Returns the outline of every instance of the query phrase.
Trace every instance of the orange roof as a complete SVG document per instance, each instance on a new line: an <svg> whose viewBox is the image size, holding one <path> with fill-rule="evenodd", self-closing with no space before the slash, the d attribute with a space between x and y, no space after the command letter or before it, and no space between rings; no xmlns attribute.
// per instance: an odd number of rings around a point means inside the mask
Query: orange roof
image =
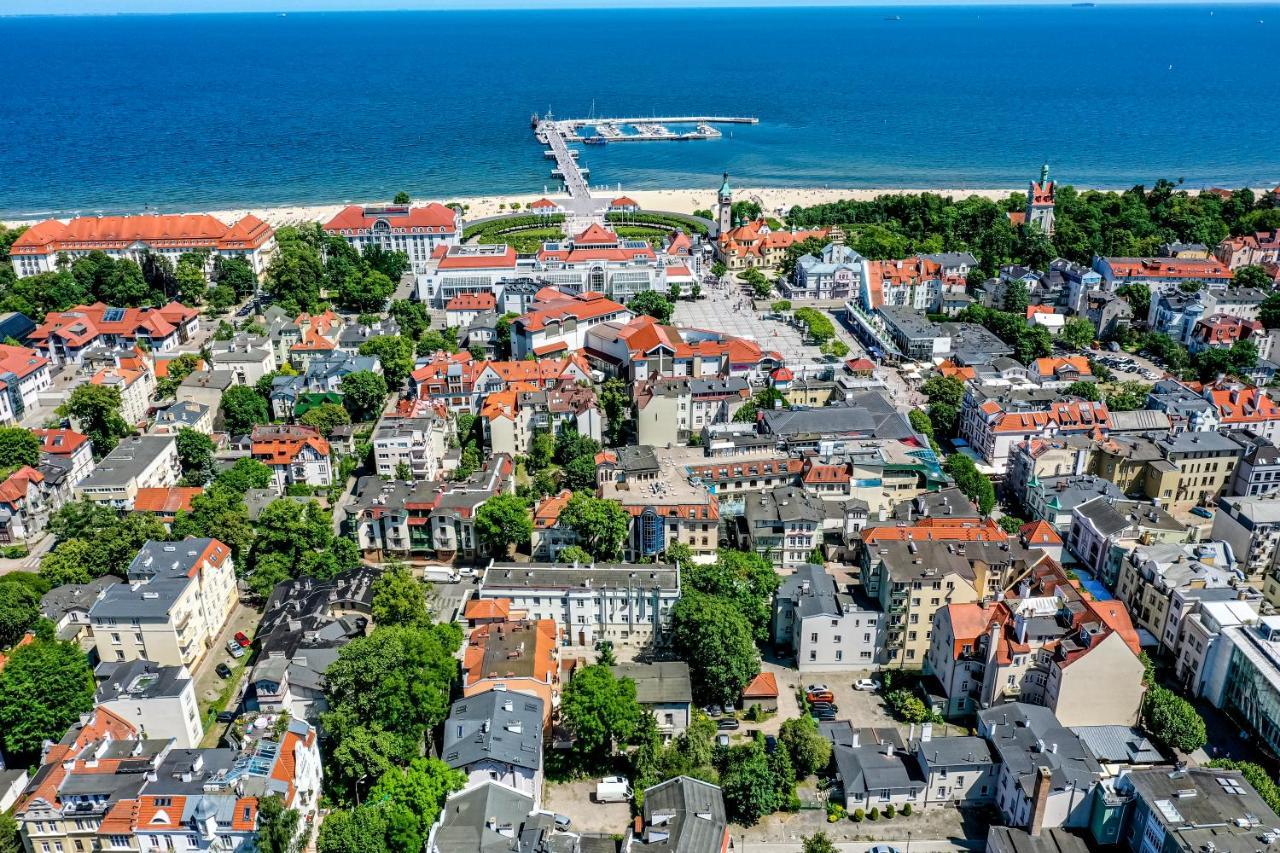
<svg viewBox="0 0 1280 853"><path fill-rule="evenodd" d="M383 207L364 207L357 205L348 205L325 224L324 229L331 232L344 232L349 231L362 232L371 229L376 222L383 221L390 227L392 233L453 233L457 226L457 215L454 210L438 203L433 203L420 207L410 207L406 205L394 205Z"/></svg>
<svg viewBox="0 0 1280 853"><path fill-rule="evenodd" d="M1025 211L1012 211L1007 213L1007 216L1011 224L1015 226L1020 226L1025 224L1026 220L1026 215Z"/></svg>
<svg viewBox="0 0 1280 853"><path fill-rule="evenodd" d="M8 477L0 486L0 502L15 504L25 500L27 496L27 491L31 482L42 483L45 477L38 471L30 466L24 465Z"/></svg>
<svg viewBox="0 0 1280 853"><path fill-rule="evenodd" d="M990 517L981 520L934 516L919 519L912 525L887 524L881 525L869 525L860 533L864 542L867 546L886 541L980 541L1003 542L1008 540L1008 534Z"/></svg>
<svg viewBox="0 0 1280 853"><path fill-rule="evenodd" d="M779 694L776 678L772 672L762 671L754 677L744 689L742 694L744 698L776 698Z"/></svg>
<svg viewBox="0 0 1280 853"><path fill-rule="evenodd" d="M640 206L638 202L626 196L615 198L611 203L611 207L619 208L626 207L633 207L637 208Z"/></svg>
<svg viewBox="0 0 1280 853"><path fill-rule="evenodd" d="M522 325L525 330L530 332L543 330L548 324L557 324L571 318L580 321L600 318L608 315L627 311L626 307L595 292L587 292L577 296L565 296L535 307L516 321Z"/></svg>
<svg viewBox="0 0 1280 853"><path fill-rule="evenodd" d="M509 618L510 608L510 599L500 598L498 599L471 599L467 604L464 610L464 618L468 620L487 619L501 619L505 620Z"/></svg>
<svg viewBox="0 0 1280 853"><path fill-rule="evenodd" d="M527 205L528 209L558 209L560 206L544 197Z"/></svg>
<svg viewBox="0 0 1280 853"><path fill-rule="evenodd" d="M952 360L945 360L938 365L938 369L943 377L952 377L957 378L963 381L976 378L976 372L973 367L956 365Z"/></svg>
<svg viewBox="0 0 1280 853"><path fill-rule="evenodd" d="M20 235L11 248L13 255L37 255L68 251L83 251L97 249L122 249L139 242L161 248L255 248L265 243L273 234L273 230L255 217L247 217L232 228L208 214L168 215L149 214L132 216L79 217L65 223L51 219L39 223Z"/></svg>
<svg viewBox="0 0 1280 853"><path fill-rule="evenodd" d="M167 377L169 373L170 364L178 354L173 357L156 357L154 361L154 374L157 379ZM198 359L192 372L201 372L206 369L206 365L203 359Z"/></svg>
<svg viewBox="0 0 1280 853"><path fill-rule="evenodd" d="M87 436L70 429L35 429L31 431L41 442L41 451L54 455L71 455L88 440Z"/></svg>
<svg viewBox="0 0 1280 853"><path fill-rule="evenodd" d="M290 464L302 450L309 447L313 449L322 456L327 457L330 451L328 442L316 431L308 427L297 425L293 426L273 426L255 427L251 435L251 452L254 458L269 465L283 465Z"/></svg>
<svg viewBox="0 0 1280 853"><path fill-rule="evenodd" d="M549 618L535 621L493 623L477 627L471 634L464 652L463 668L466 672L468 689L484 679L527 678L549 684L555 679L557 671L554 655L557 634L555 622ZM494 644L496 649L524 643L523 650L513 657L505 654L500 658L490 653L489 642L491 636L501 638L501 642Z"/></svg>
<svg viewBox="0 0 1280 853"><path fill-rule="evenodd" d="M1232 279L1232 272L1215 259L1169 258L1114 257L1105 259L1110 267L1114 278L1142 278L1149 277L1195 279Z"/></svg>
<svg viewBox="0 0 1280 853"><path fill-rule="evenodd" d="M1228 384L1220 387L1212 386L1206 389L1206 396L1218 410L1222 424L1257 423L1280 419L1280 408L1263 389L1255 387L1243 387Z"/></svg>
<svg viewBox="0 0 1280 853"><path fill-rule="evenodd" d="M496 309L496 299L493 293L464 293L454 297L445 305L446 311L466 311L470 310L483 311Z"/></svg>
<svg viewBox="0 0 1280 853"><path fill-rule="evenodd" d="M1044 520L1038 520L1022 525L1019 529L1019 534L1026 547L1046 547L1059 546L1063 544L1063 540L1056 530Z"/></svg>
<svg viewBox="0 0 1280 853"><path fill-rule="evenodd" d="M181 821L187 798L183 796L164 797L170 803L162 807L156 804L156 797L144 797L136 802L136 808L132 810L136 822L128 827L128 832L132 832L134 825L140 831L151 829L178 829L183 825Z"/></svg>
<svg viewBox="0 0 1280 853"><path fill-rule="evenodd" d="M203 492L202 487L148 487L138 489L134 502L134 510L166 515L173 515L180 510L189 512L192 507L192 499Z"/></svg>
<svg viewBox="0 0 1280 853"><path fill-rule="evenodd" d="M560 514L574 494L571 490L565 489L556 495L547 497L535 505L533 516L534 528L543 529L554 527L558 521ZM599 466L601 461L600 457L606 451L602 451L596 455L596 461Z"/></svg>
<svg viewBox="0 0 1280 853"><path fill-rule="evenodd" d="M1052 357L1038 358L1033 363L1033 370L1038 376L1045 377L1053 375L1057 370L1066 367L1073 368L1082 375L1092 375L1087 356L1075 355L1077 356Z"/></svg>
<svg viewBox="0 0 1280 853"><path fill-rule="evenodd" d="M437 260L437 269L442 270L473 269L514 269L517 261L517 252L509 245L504 246L502 252L476 254L469 251L470 247L438 246L433 255Z"/></svg>
<svg viewBox="0 0 1280 853"><path fill-rule="evenodd" d="M48 365L50 360L38 354L36 350L14 345L0 344L0 374L7 373L13 373L18 379L22 379Z"/></svg>

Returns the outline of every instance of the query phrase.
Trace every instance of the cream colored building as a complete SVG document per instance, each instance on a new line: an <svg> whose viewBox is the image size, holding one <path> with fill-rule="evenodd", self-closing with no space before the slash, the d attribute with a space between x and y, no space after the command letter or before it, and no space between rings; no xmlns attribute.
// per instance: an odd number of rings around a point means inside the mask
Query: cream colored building
<svg viewBox="0 0 1280 853"><path fill-rule="evenodd" d="M109 454L100 461L89 475L77 484L75 492L77 499L82 498L123 510L131 510L139 488L162 488L177 485L181 472L175 437L170 435L143 435L124 438Z"/></svg>
<svg viewBox="0 0 1280 853"><path fill-rule="evenodd" d="M92 384L116 388L119 392L121 401L120 414L129 425L135 426L145 421L151 397L156 387L154 375L144 359L137 359L142 366L138 368L115 367L103 369L93 376L91 380Z"/></svg>
<svg viewBox="0 0 1280 853"><path fill-rule="evenodd" d="M90 608L89 616L98 653L102 661L126 661L143 658L165 666L184 665L191 669L216 642L219 634L239 600L234 569L229 547L215 539L190 539L177 542L147 541L130 565L126 583L107 588Z"/></svg>

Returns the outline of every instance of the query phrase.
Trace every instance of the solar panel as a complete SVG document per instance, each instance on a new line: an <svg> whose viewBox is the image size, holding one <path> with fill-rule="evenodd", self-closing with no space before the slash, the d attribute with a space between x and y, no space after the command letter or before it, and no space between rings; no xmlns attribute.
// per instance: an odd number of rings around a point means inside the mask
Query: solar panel
<svg viewBox="0 0 1280 853"><path fill-rule="evenodd" d="M112 307L105 310L103 318L105 322L120 322L124 317L125 313L125 309Z"/></svg>

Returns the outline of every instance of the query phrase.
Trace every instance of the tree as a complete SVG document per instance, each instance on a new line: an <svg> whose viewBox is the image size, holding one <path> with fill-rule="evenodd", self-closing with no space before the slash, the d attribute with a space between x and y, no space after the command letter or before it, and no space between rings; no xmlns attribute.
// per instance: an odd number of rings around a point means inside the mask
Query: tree
<svg viewBox="0 0 1280 853"><path fill-rule="evenodd" d="M728 271L726 264L722 261L716 260L711 267L711 274L718 279L724 277Z"/></svg>
<svg viewBox="0 0 1280 853"><path fill-rule="evenodd" d="M609 377L600 387L597 393L597 399L607 423L607 443L612 447L620 446L623 438L624 428L631 412L631 398L630 387L619 377Z"/></svg>
<svg viewBox="0 0 1280 853"><path fill-rule="evenodd" d="M608 756L616 744L628 742L635 733L644 712L637 700L635 683L631 679L616 677L608 666L597 664L583 668L576 673L564 690L560 709L562 718L575 738L575 749L599 759Z"/></svg>
<svg viewBox="0 0 1280 853"><path fill-rule="evenodd" d="M1139 382L1129 381L1110 391L1105 396L1107 405L1110 411L1131 411L1145 408L1149 387Z"/></svg>
<svg viewBox="0 0 1280 853"><path fill-rule="evenodd" d="M372 615L375 625L381 626L396 625L422 625L429 622L426 591L423 582L414 577L405 565L393 562L373 583Z"/></svg>
<svg viewBox="0 0 1280 853"><path fill-rule="evenodd" d="M743 552L730 549L719 549L715 563L709 564L688 562L684 565L682 579L686 588L724 599L747 620L756 643L767 640L774 596L780 584L780 578L769 560L760 554Z"/></svg>
<svg viewBox="0 0 1280 853"><path fill-rule="evenodd" d="M375 418L381 411L388 392L387 384L383 377L370 371L364 370L351 373L341 379L339 388L343 395L343 404L351 416L353 421L362 421Z"/></svg>
<svg viewBox="0 0 1280 853"><path fill-rule="evenodd" d="M224 392L220 405L226 431L234 435L240 435L251 432L255 425L270 423L267 400L252 387L241 385L233 385Z"/></svg>
<svg viewBox="0 0 1280 853"><path fill-rule="evenodd" d="M983 515L988 515L995 504L994 488L989 478L978 470L974 462L962 453L954 453L943 463L943 470L952 477L957 488L973 501Z"/></svg>
<svg viewBox="0 0 1280 853"><path fill-rule="evenodd" d="M1006 514L1000 517L998 524L1001 529L1006 533L1010 535L1016 535L1026 523L1022 518Z"/></svg>
<svg viewBox="0 0 1280 853"><path fill-rule="evenodd" d="M186 252L180 256L175 269L175 278L178 290L178 298L182 304L193 307L203 304L208 285L204 270L205 257L202 253Z"/></svg>
<svg viewBox="0 0 1280 853"><path fill-rule="evenodd" d="M1076 317L1066 320L1059 334L1059 339L1076 350L1086 350L1091 346L1096 335L1096 330L1090 321L1081 317Z"/></svg>
<svg viewBox="0 0 1280 853"><path fill-rule="evenodd" d="M222 486L241 495L250 489L261 489L269 487L273 479L273 474L270 468L258 460L247 458L240 458L231 467L218 472L213 480L215 485Z"/></svg>
<svg viewBox="0 0 1280 853"><path fill-rule="evenodd" d="M788 403L781 391L774 387L768 387L756 393L749 401L742 405L734 415L732 421L740 423L751 423L756 421L758 412L787 407Z"/></svg>
<svg viewBox="0 0 1280 853"><path fill-rule="evenodd" d="M39 750L46 739L57 742L80 715L93 709L95 684L88 660L76 645L54 640L38 640L12 650L4 669L0 673L0 745L7 758L22 766L39 758Z"/></svg>
<svg viewBox="0 0 1280 853"><path fill-rule="evenodd" d="M346 269L337 282L336 294L337 302L348 311L359 312L371 312L384 310L387 300L395 291L395 282L381 270L357 267L353 269ZM376 246L366 250L366 255L371 250L382 251Z"/></svg>
<svg viewBox="0 0 1280 853"><path fill-rule="evenodd" d="M373 338L362 344L359 350L361 355L378 357L388 388L400 391L414 369L414 342L408 338L395 335L386 335Z"/></svg>
<svg viewBox="0 0 1280 853"><path fill-rule="evenodd" d="M408 193L400 190L394 197L393 203L397 205L406 205L410 204L410 197Z"/></svg>
<svg viewBox="0 0 1280 853"><path fill-rule="evenodd" d="M927 413L919 409L911 409L908 413L908 418L912 428L930 440L934 440L934 426Z"/></svg>
<svg viewBox="0 0 1280 853"><path fill-rule="evenodd" d="M95 456L100 458L110 452L122 437L131 433L131 427L120 414L121 396L118 387L89 383L83 383L75 387L64 406L66 412L76 423L81 431L91 439Z"/></svg>
<svg viewBox="0 0 1280 853"><path fill-rule="evenodd" d="M1148 689L1143 708L1144 723L1147 731L1165 744L1184 753L1190 753L1203 746L1207 741L1205 722L1192 704L1182 697L1163 687L1152 685Z"/></svg>
<svg viewBox="0 0 1280 853"><path fill-rule="evenodd" d="M587 565L593 563L595 559L589 552L577 545L570 545L560 550L556 560L562 563L577 563L581 565Z"/></svg>
<svg viewBox="0 0 1280 853"><path fill-rule="evenodd" d="M910 690L903 688L888 692L885 696L886 704L894 715L903 722L914 723L922 723L930 719L930 714L923 701Z"/></svg>
<svg viewBox="0 0 1280 853"><path fill-rule="evenodd" d="M342 405L336 403L326 402L308 409L298 420L302 424L314 428L327 438L337 426L350 424L350 416Z"/></svg>
<svg viewBox="0 0 1280 853"><path fill-rule="evenodd" d="M526 469L531 473L536 473L544 470L553 462L555 449L555 437L549 432L545 430L540 430L532 437L530 453L526 459Z"/></svg>
<svg viewBox="0 0 1280 853"><path fill-rule="evenodd" d="M89 501L79 501L62 507L50 521L50 530L60 537L57 546L42 559L40 573L53 585L68 583L83 583L106 574L114 574L123 577L137 552L147 540L166 540L167 532L163 524L154 514L134 513L121 517L107 507L88 508Z"/></svg>
<svg viewBox="0 0 1280 853"><path fill-rule="evenodd" d="M19 829L16 819L8 812L0 813L0 853L22 853L25 849L19 833Z"/></svg>
<svg viewBox="0 0 1280 853"><path fill-rule="evenodd" d="M318 853L365 853L369 851L392 850L387 839L388 829L387 822L388 810L380 805L365 804L351 810L338 809L331 812L321 825L317 843Z"/></svg>
<svg viewBox="0 0 1280 853"><path fill-rule="evenodd" d="M1001 307L1004 312L1019 314L1024 314L1029 304L1029 293L1026 283L1020 280L1014 280L1007 282Z"/></svg>
<svg viewBox="0 0 1280 853"><path fill-rule="evenodd" d="M944 377L939 375L931 377L922 384L921 391L929 398L928 416L933 425L935 437L952 437L955 433L956 425L963 400L965 391L964 383L955 377Z"/></svg>
<svg viewBox="0 0 1280 853"><path fill-rule="evenodd" d="M255 531L247 516L247 510L242 493L214 481L203 492L192 497L190 512L179 510L170 526L173 537L179 539L187 537L205 537L216 538L229 546L238 569L242 571L245 567L244 563L253 545Z"/></svg>
<svg viewBox="0 0 1280 853"><path fill-rule="evenodd" d="M686 592L672 610L672 638L675 649L689 664L694 690L700 701L724 704L736 701L745 685L759 672L760 658L754 642L751 625L730 601L700 592Z"/></svg>
<svg viewBox="0 0 1280 853"><path fill-rule="evenodd" d="M663 295L655 291L643 291L634 297L627 305L628 309L639 315L643 314L653 317L661 324L666 324L670 322L673 309L671 302Z"/></svg>
<svg viewBox="0 0 1280 853"><path fill-rule="evenodd" d="M214 472L214 456L216 448L211 438L207 435L191 428L184 427L180 429L176 437L176 447L183 474L183 484L189 486L203 486L211 480Z"/></svg>
<svg viewBox="0 0 1280 853"><path fill-rule="evenodd" d="M593 455L584 454L569 461L562 469L562 486L576 492L590 490L596 487L597 470Z"/></svg>
<svg viewBox="0 0 1280 853"><path fill-rule="evenodd" d="M387 839L393 850L422 850L431 827L435 822L449 794L462 788L466 780L465 774L436 758L417 757L406 767L387 770L369 792L369 803L387 804L391 811Z"/></svg>
<svg viewBox="0 0 1280 853"><path fill-rule="evenodd" d="M527 544L531 541L532 523L528 507L523 499L511 494L498 494L486 500L476 512L475 527L477 536L495 556L506 556L510 550Z"/></svg>
<svg viewBox="0 0 1280 853"><path fill-rule="evenodd" d="M593 496L584 492L576 492L561 511L560 522L574 532L578 539L578 543L598 561L608 561L619 557L630 525L630 517L618 502Z"/></svg>
<svg viewBox="0 0 1280 853"><path fill-rule="evenodd" d="M261 853L294 853L294 839L298 829L300 818L298 811L294 809L286 809L282 798L275 794L258 798L257 829L257 850Z"/></svg>
<svg viewBox="0 0 1280 853"><path fill-rule="evenodd" d="M1116 293L1128 302L1133 312L1134 318L1145 319L1149 312L1151 295L1149 286L1144 284L1130 284L1118 287Z"/></svg>
<svg viewBox="0 0 1280 853"><path fill-rule="evenodd" d="M752 288L753 293L756 297L761 299L768 298L772 291L772 285L766 276L757 269L753 267L739 273L739 277Z"/></svg>
<svg viewBox="0 0 1280 853"><path fill-rule="evenodd" d="M397 300L390 303L389 314L396 322L402 335L412 340L418 340L430 325L430 319L425 306L419 302L407 300Z"/></svg>
<svg viewBox="0 0 1280 853"><path fill-rule="evenodd" d="M166 375L157 379L155 392L157 399L167 399L174 396L179 386L200 364L200 357L192 353L183 353L165 362L165 371Z"/></svg>
<svg viewBox="0 0 1280 853"><path fill-rule="evenodd" d="M258 285L257 276L245 258L236 256L230 257L219 255L214 260L213 277L218 286L230 288L236 297L242 298L254 293Z"/></svg>
<svg viewBox="0 0 1280 853"><path fill-rule="evenodd" d="M40 463L41 441L29 430L18 427L0 427L0 469L9 469L22 466L36 466Z"/></svg>
<svg viewBox="0 0 1280 853"><path fill-rule="evenodd" d="M41 597L32 587L19 583L0 583L0 648L7 648L19 641L26 632L32 628L41 617L40 601Z"/></svg>
<svg viewBox="0 0 1280 853"><path fill-rule="evenodd" d="M802 837L802 853L838 853L837 849L825 832L819 831L811 835Z"/></svg>
<svg viewBox="0 0 1280 853"><path fill-rule="evenodd" d="M277 250L267 269L265 289L274 302L291 312L310 310L319 304L321 287L325 269L318 250L318 241L314 233L307 234L294 227L283 227L276 230Z"/></svg>
<svg viewBox="0 0 1280 853"><path fill-rule="evenodd" d="M1064 396L1077 397L1083 400L1096 402L1102 400L1102 394L1097 384L1092 382L1082 381L1076 381L1067 387L1063 392Z"/></svg>
<svg viewBox="0 0 1280 853"><path fill-rule="evenodd" d="M252 570L249 579L250 588L259 597L266 598L276 583L294 577L330 578L342 571L354 568L359 564L358 549L352 550L350 540L334 537L331 514L314 500L303 503L294 500L278 499L267 505L257 519L257 535L250 558Z"/></svg>
<svg viewBox="0 0 1280 853"><path fill-rule="evenodd" d="M1231 287L1246 287L1255 288L1265 291L1270 291L1274 285L1272 279L1263 266L1257 265L1247 265L1234 270Z"/></svg>
<svg viewBox="0 0 1280 853"><path fill-rule="evenodd" d="M748 743L730 748L726 756L720 782L726 808L732 821L745 825L752 825L765 815L774 811L778 805L775 784L764 749L758 741L753 740Z"/></svg>
<svg viewBox="0 0 1280 853"><path fill-rule="evenodd" d="M779 731L779 740L788 753L797 778L801 779L824 770L830 762L832 747L831 742L820 733L812 718L807 714L800 717L784 721Z"/></svg>

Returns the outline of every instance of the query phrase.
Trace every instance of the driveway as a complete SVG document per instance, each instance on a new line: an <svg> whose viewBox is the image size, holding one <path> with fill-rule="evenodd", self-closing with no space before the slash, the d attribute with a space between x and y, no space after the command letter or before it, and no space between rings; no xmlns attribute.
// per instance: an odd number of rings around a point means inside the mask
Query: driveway
<svg viewBox="0 0 1280 853"><path fill-rule="evenodd" d="M203 716L207 723L210 709L215 712L236 707L243 695L246 684L244 676L256 654L256 650L252 650L237 660L226 651L226 644L239 631L243 631L252 639L261 617L260 612L241 602L236 606L212 648L207 651L192 673L195 681L197 700ZM232 678L224 680L216 672L216 666L220 663L226 663L232 670ZM214 726L207 724L206 743Z"/></svg>
<svg viewBox="0 0 1280 853"><path fill-rule="evenodd" d="M597 803L593 801L596 783L595 779L580 781L544 784L542 809L571 817L571 830L581 833L599 833L612 834L624 832L630 821L631 814L629 802L613 803Z"/></svg>

